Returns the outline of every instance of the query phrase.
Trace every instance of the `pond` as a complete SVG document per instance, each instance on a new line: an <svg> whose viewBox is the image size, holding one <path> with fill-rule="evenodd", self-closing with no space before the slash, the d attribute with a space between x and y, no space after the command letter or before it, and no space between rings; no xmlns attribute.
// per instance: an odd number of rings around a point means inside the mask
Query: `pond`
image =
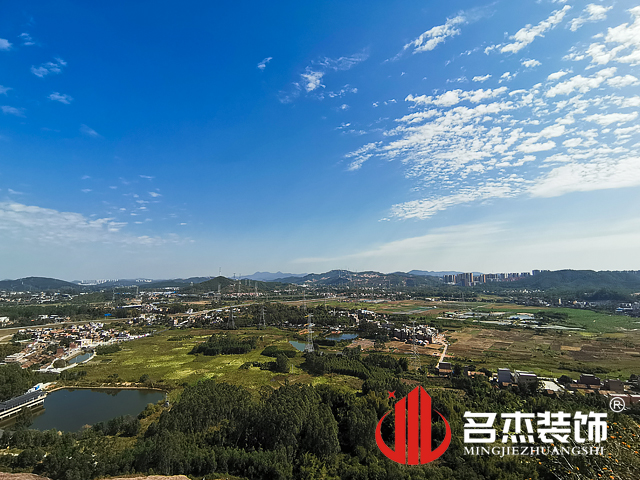
<svg viewBox="0 0 640 480"><path fill-rule="evenodd" d="M325 337L325 339L330 340L340 341L345 340L350 340L354 339L358 337L358 333L342 333L340 334L336 334Z"/></svg>
<svg viewBox="0 0 640 480"><path fill-rule="evenodd" d="M80 355L79 355L68 361L68 364L80 363L84 361L89 359L92 355L92 353L85 353Z"/></svg>
<svg viewBox="0 0 640 480"><path fill-rule="evenodd" d="M136 416L145 409L148 403L155 403L165 398L164 392L149 390L100 390L78 389L64 389L51 392L44 401L44 409L33 410L34 419L30 428L40 430L56 429L62 431L78 431L85 425L91 425L120 416L129 415Z"/></svg>
<svg viewBox="0 0 640 480"><path fill-rule="evenodd" d="M305 342L293 341L289 341L290 344L299 351L304 351L306 343Z"/></svg>

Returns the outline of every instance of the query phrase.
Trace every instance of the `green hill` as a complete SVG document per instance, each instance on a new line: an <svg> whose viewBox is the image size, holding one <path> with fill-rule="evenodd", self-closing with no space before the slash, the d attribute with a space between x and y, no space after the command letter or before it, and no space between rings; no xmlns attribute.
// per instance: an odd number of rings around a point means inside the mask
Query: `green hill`
<svg viewBox="0 0 640 480"><path fill-rule="evenodd" d="M82 290L82 287L76 284L57 279L44 277L27 277L22 279L0 281L0 291L27 292L32 292L70 290Z"/></svg>

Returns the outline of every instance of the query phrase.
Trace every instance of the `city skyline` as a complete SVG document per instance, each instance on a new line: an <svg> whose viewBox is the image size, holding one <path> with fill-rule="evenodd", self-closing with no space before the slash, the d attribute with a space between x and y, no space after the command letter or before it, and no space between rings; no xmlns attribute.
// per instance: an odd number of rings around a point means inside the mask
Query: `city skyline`
<svg viewBox="0 0 640 480"><path fill-rule="evenodd" d="M361 2L302 5L292 2L251 6L200 4L189 10L165 2L98 5L37 2L6 7L0 28L0 260L3 278L38 276L70 279L97 278L181 278L235 271L325 272L329 270L522 272L537 269L639 270L640 219L634 206L640 203L639 117L640 8L628 2L596 2L586 5L560 0L523 2L515 12L507 2L443 4Z"/></svg>

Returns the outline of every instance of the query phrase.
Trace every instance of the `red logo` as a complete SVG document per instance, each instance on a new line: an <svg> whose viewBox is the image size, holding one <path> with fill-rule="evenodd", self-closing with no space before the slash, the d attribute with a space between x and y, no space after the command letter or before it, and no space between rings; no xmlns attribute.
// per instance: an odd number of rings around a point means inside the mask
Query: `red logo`
<svg viewBox="0 0 640 480"><path fill-rule="evenodd" d="M378 423L376 430L376 443L383 454L391 460L398 463L411 465L426 464L439 458L447 449L451 440L451 429L446 419L438 412L445 424L446 430L445 438L436 449L432 450L431 398L422 387L418 386L405 397L399 400L395 405L395 451L386 445L382 439L381 430L382 423L391 411L387 412Z"/></svg>

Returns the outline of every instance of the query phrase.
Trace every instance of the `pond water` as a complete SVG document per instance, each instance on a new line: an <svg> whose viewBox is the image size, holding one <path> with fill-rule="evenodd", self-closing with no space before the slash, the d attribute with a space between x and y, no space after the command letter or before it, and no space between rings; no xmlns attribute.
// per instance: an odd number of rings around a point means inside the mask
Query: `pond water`
<svg viewBox="0 0 640 480"><path fill-rule="evenodd" d="M128 415L136 416L145 409L148 403L155 403L165 398L165 394L159 391L147 390L111 390L63 389L50 393L45 400L43 409L33 411L34 418L30 428L40 430L56 429L62 431L78 431L85 425L92 425L99 422L106 421L119 416Z"/></svg>
<svg viewBox="0 0 640 480"><path fill-rule="evenodd" d="M350 340L354 339L358 337L358 334L354 333L343 333L339 334L336 334L325 337L325 339L330 340L340 341L345 340Z"/></svg>
<svg viewBox="0 0 640 480"><path fill-rule="evenodd" d="M304 351L305 347L306 344L304 342L294 341L289 341L290 344L299 351Z"/></svg>
<svg viewBox="0 0 640 480"><path fill-rule="evenodd" d="M80 363L90 358L92 354L93 353L86 353L79 355L68 361L69 364Z"/></svg>

